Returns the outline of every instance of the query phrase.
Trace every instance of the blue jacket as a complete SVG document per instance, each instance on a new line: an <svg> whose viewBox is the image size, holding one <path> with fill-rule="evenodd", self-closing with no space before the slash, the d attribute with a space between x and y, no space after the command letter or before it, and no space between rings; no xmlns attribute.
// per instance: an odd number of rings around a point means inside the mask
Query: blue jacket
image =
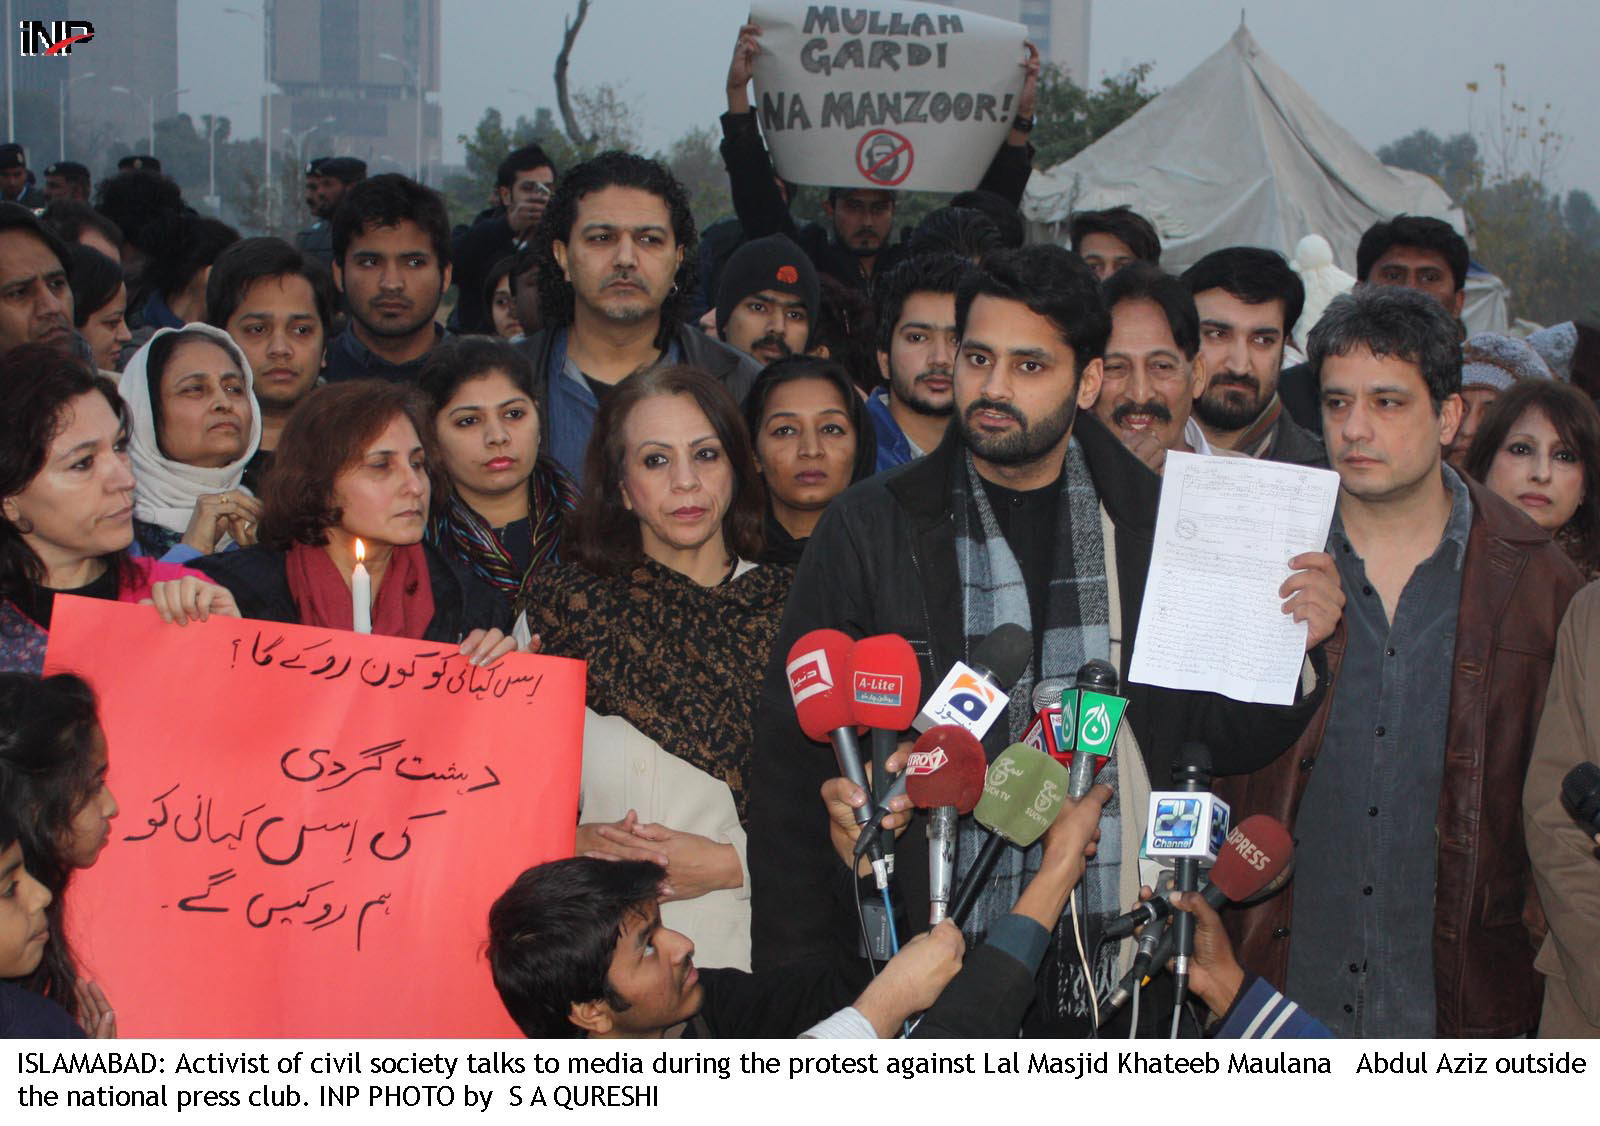
<svg viewBox="0 0 1600 1126"><path fill-rule="evenodd" d="M520 344L533 363L536 378L544 384L547 424L543 447L575 481L582 482L584 455L599 405L587 381L566 372L567 327L541 329ZM754 360L689 325L677 324L663 361L693 365L722 383L741 406L761 367Z"/></svg>
<svg viewBox="0 0 1600 1126"><path fill-rule="evenodd" d="M907 437L890 412L886 389L880 387L871 393L866 404L874 423L878 446L876 471L880 472L913 461L916 456Z"/></svg>

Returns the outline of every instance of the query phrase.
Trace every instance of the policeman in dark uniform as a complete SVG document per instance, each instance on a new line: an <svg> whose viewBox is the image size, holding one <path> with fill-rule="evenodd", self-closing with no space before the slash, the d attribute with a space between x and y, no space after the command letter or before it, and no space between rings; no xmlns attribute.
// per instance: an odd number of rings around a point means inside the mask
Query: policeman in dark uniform
<svg viewBox="0 0 1600 1126"><path fill-rule="evenodd" d="M0 144L0 199L17 203L32 209L43 208L48 202L43 193L30 183L30 176L23 146L14 142Z"/></svg>
<svg viewBox="0 0 1600 1126"><path fill-rule="evenodd" d="M350 187L367 178L366 162L353 157L336 156L320 158L307 165L308 204L318 219L310 226L296 234L296 244L303 253L316 258L329 268L333 260L331 217ZM314 192L311 187L313 176L317 180Z"/></svg>

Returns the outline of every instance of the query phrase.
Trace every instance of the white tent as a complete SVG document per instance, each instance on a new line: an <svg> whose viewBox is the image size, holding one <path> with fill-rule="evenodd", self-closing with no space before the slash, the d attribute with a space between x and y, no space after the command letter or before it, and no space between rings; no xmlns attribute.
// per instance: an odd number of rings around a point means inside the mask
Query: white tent
<svg viewBox="0 0 1600 1126"><path fill-rule="evenodd" d="M1126 204L1155 223L1162 237L1162 265L1179 271L1211 251L1236 244L1269 247L1289 255L1303 236L1320 233L1331 244L1337 264L1354 274L1356 249L1362 232L1374 222L1404 213L1438 217L1465 233L1464 216L1441 187L1428 176L1383 165L1317 105L1307 93L1264 52L1242 24L1227 44L1114 130L1065 163L1033 176L1022 205L1038 236L1064 243L1071 212Z"/></svg>

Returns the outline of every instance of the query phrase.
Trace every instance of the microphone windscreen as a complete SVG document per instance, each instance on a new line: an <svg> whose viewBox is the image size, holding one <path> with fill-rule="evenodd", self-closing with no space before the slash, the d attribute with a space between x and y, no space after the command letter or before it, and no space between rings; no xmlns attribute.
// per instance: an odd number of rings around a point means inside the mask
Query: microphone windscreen
<svg viewBox="0 0 1600 1126"><path fill-rule="evenodd" d="M917 713L921 695L920 669L916 656L908 642L898 634L885 634L860 639L851 649L848 661L851 705L855 724L892 731L901 731L910 727Z"/></svg>
<svg viewBox="0 0 1600 1126"><path fill-rule="evenodd" d="M1031 701L1033 711L1037 713L1052 707L1059 707L1062 702L1062 693L1074 686L1067 678L1051 677L1037 682L1033 690Z"/></svg>
<svg viewBox="0 0 1600 1126"><path fill-rule="evenodd" d="M1098 659L1091 659L1078 669L1075 680L1075 687L1108 694L1117 694L1120 681L1116 668L1106 661Z"/></svg>
<svg viewBox="0 0 1600 1126"><path fill-rule="evenodd" d="M1600 768L1593 763L1585 762L1579 764L1567 773L1562 782L1563 797L1570 811L1581 821L1591 827L1592 832L1600 832Z"/></svg>
<svg viewBox="0 0 1600 1126"><path fill-rule="evenodd" d="M838 688L838 677L846 675L852 639L840 630L813 630L796 641L789 651L786 669L791 695L801 729L811 740L827 742L831 731L853 725L849 695Z"/></svg>
<svg viewBox="0 0 1600 1126"><path fill-rule="evenodd" d="M915 806L924 809L952 806L963 816L972 812L982 794L987 765L981 744L968 730L956 725L947 724L933 727L916 741L905 771L906 792Z"/></svg>
<svg viewBox="0 0 1600 1126"><path fill-rule="evenodd" d="M978 644L972 655L972 663L989 670L1006 692L1016 683L1033 657L1033 640L1028 630L1014 623L1004 623L997 627Z"/></svg>
<svg viewBox="0 0 1600 1126"><path fill-rule="evenodd" d="M986 773L982 794L973 813L979 823L1013 844L1023 847L1029 847L1050 827L1066 798L1069 785L1069 770L1048 755L1019 742L1010 746L997 757Z"/></svg>
<svg viewBox="0 0 1600 1126"><path fill-rule="evenodd" d="M1210 879L1230 902L1238 903L1258 894L1287 868L1293 858L1293 845L1290 835L1284 826L1270 816L1258 814L1247 818L1232 829L1210 872Z"/></svg>

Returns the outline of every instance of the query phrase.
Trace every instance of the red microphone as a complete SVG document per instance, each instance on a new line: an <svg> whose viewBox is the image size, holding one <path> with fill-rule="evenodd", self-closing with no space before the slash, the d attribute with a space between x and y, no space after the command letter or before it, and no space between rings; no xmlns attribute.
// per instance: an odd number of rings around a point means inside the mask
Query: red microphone
<svg viewBox="0 0 1600 1126"><path fill-rule="evenodd" d="M908 642L897 634L882 634L858 640L850 651L848 663L852 711L855 724L871 729L874 799L881 805L891 783L886 762L897 747L900 734L912 725L920 702L921 682L918 661Z"/></svg>
<svg viewBox="0 0 1600 1126"><path fill-rule="evenodd" d="M825 629L810 631L795 642L788 654L786 672L799 726L810 740L832 742L839 773L868 794L868 801L853 813L858 826L866 826L875 813L860 754L850 694L841 688L841 678L847 678L852 639L841 631ZM879 889L887 886L888 873L880 846L872 845L872 862Z"/></svg>
<svg viewBox="0 0 1600 1126"><path fill-rule="evenodd" d="M908 793L916 807L930 811L927 829L929 876L930 926L938 925L947 916L955 874L958 818L972 812L983 792L987 764L982 746L974 735L964 727L943 725L932 728L918 741L905 775ZM928 756L927 761L942 757L943 761L928 773L915 773L919 751Z"/></svg>

